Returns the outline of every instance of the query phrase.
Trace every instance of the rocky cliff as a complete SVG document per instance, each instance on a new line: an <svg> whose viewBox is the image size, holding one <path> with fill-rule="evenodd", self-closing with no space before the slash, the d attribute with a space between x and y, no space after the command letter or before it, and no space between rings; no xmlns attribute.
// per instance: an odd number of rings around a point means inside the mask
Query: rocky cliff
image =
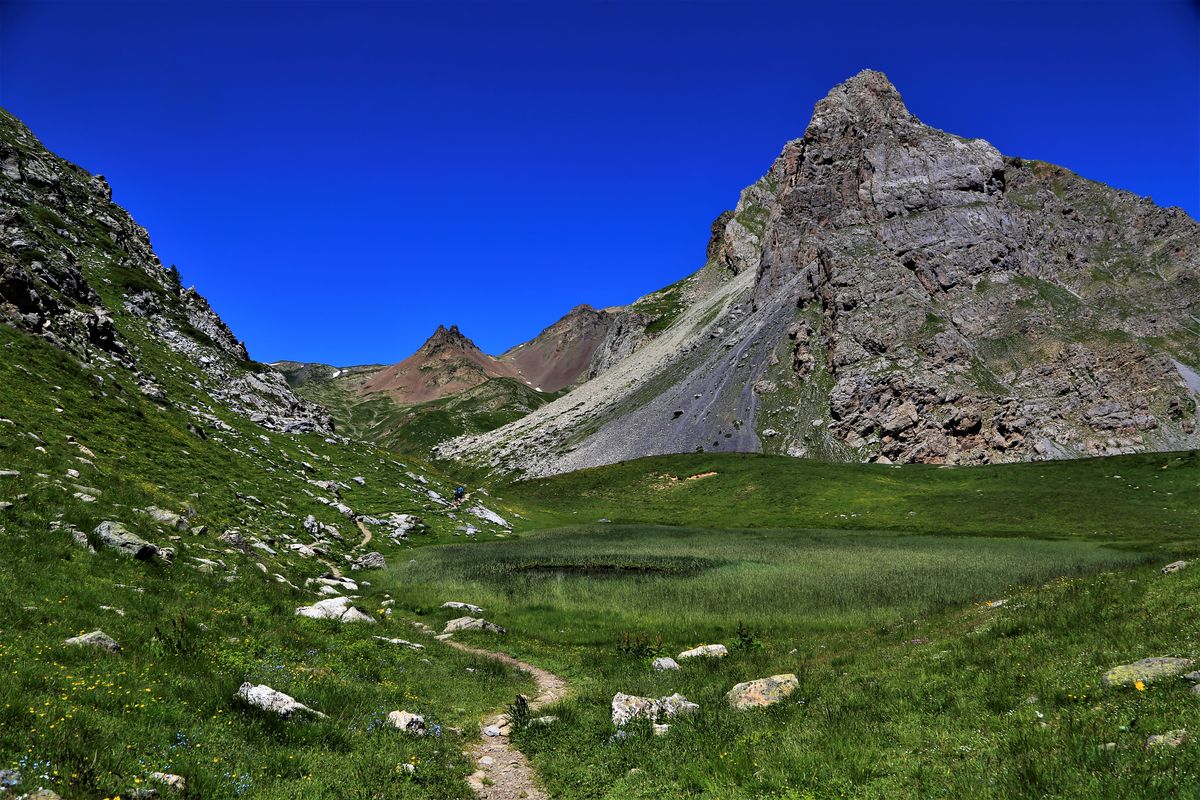
<svg viewBox="0 0 1200 800"><path fill-rule="evenodd" d="M0 109L0 321L35 334L68 351L90 367L131 371L144 394L161 402L182 401L165 390L163 385L183 378L229 408L273 430L286 432L331 431L331 420L323 410L297 397L279 374L249 360L246 349L198 292L182 287L177 270L164 268L152 249L147 232L113 201L107 181L49 153L24 125ZM187 368L155 356L160 346L182 358Z"/></svg>
<svg viewBox="0 0 1200 800"><path fill-rule="evenodd" d="M1196 404L1200 381L1200 226L1184 212L1087 180L1050 164L1002 155L987 141L957 137L919 122L884 75L867 70L832 90L816 107L803 137L787 144L770 169L713 226L706 267L690 279L667 329L585 385L528 417L497 431L448 443L438 453L533 476L647 455L700 449L765 451L848 460L939 463L979 463L1198 447Z"/></svg>

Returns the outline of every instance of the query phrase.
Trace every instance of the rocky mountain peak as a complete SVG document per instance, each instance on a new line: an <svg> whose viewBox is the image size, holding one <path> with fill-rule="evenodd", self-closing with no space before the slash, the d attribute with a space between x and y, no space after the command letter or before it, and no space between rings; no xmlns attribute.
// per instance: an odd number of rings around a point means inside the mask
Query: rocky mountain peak
<svg viewBox="0 0 1200 800"><path fill-rule="evenodd" d="M806 136L828 129L835 133L851 125L865 129L873 129L891 124L917 121L906 107L899 92L884 73L872 70L864 70L834 87L815 107Z"/></svg>

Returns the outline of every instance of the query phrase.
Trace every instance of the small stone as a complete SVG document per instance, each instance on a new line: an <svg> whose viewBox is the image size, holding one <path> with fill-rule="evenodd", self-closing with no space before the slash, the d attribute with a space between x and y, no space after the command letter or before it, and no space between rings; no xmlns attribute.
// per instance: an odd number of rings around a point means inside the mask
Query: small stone
<svg viewBox="0 0 1200 800"><path fill-rule="evenodd" d="M669 657L661 657L655 659L652 664L653 669L658 671L679 670L680 668L679 664L673 659Z"/></svg>
<svg viewBox="0 0 1200 800"><path fill-rule="evenodd" d="M120 645L112 638L99 629L83 635L67 639L63 642L65 645L76 646L90 646L108 650L112 652L117 652L121 650Z"/></svg>
<svg viewBox="0 0 1200 800"><path fill-rule="evenodd" d="M662 736L667 734L670 728L670 724L662 724L652 723L653 735L658 736Z"/></svg>
<svg viewBox="0 0 1200 800"><path fill-rule="evenodd" d="M1161 569L1161 573L1165 575L1181 571L1189 566L1189 562L1183 560L1179 560L1166 565Z"/></svg>
<svg viewBox="0 0 1200 800"><path fill-rule="evenodd" d="M528 724L530 726L539 726L550 725L557 721L558 717L554 716L542 716L530 720Z"/></svg>
<svg viewBox="0 0 1200 800"><path fill-rule="evenodd" d="M482 732L485 737L497 737L501 736L501 731L499 726L493 724L484 727Z"/></svg>

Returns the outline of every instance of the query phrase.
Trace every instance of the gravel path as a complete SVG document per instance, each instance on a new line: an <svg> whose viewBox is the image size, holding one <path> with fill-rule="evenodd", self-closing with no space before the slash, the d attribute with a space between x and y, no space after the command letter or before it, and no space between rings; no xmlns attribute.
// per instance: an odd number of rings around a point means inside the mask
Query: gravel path
<svg viewBox="0 0 1200 800"><path fill-rule="evenodd" d="M468 779L469 784L478 797L484 800L549 800L549 796L538 784L536 774L521 752L511 745L506 734L493 737L485 736L472 750L472 756L478 768ZM530 708L536 710L562 698L567 692L566 682L555 674L502 653L479 649L446 639L446 644L459 650L502 662L531 674L537 683L538 694L530 700ZM505 721L501 714L484 720L484 724L502 726Z"/></svg>

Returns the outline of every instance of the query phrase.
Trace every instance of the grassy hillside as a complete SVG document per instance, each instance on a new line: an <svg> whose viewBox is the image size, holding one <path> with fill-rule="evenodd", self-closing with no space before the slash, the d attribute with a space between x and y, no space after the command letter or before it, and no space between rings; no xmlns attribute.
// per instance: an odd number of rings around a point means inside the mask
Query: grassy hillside
<svg viewBox="0 0 1200 800"><path fill-rule="evenodd" d="M649 458L506 486L496 492L508 501L529 507L530 528L589 522L608 517L612 522L681 525L721 528L788 528L877 529L925 533L1058 537L1073 536L1165 546L1190 546L1200 528L1200 453L1190 452L949 469L929 466L893 466L838 464L750 454L693 454Z"/></svg>

